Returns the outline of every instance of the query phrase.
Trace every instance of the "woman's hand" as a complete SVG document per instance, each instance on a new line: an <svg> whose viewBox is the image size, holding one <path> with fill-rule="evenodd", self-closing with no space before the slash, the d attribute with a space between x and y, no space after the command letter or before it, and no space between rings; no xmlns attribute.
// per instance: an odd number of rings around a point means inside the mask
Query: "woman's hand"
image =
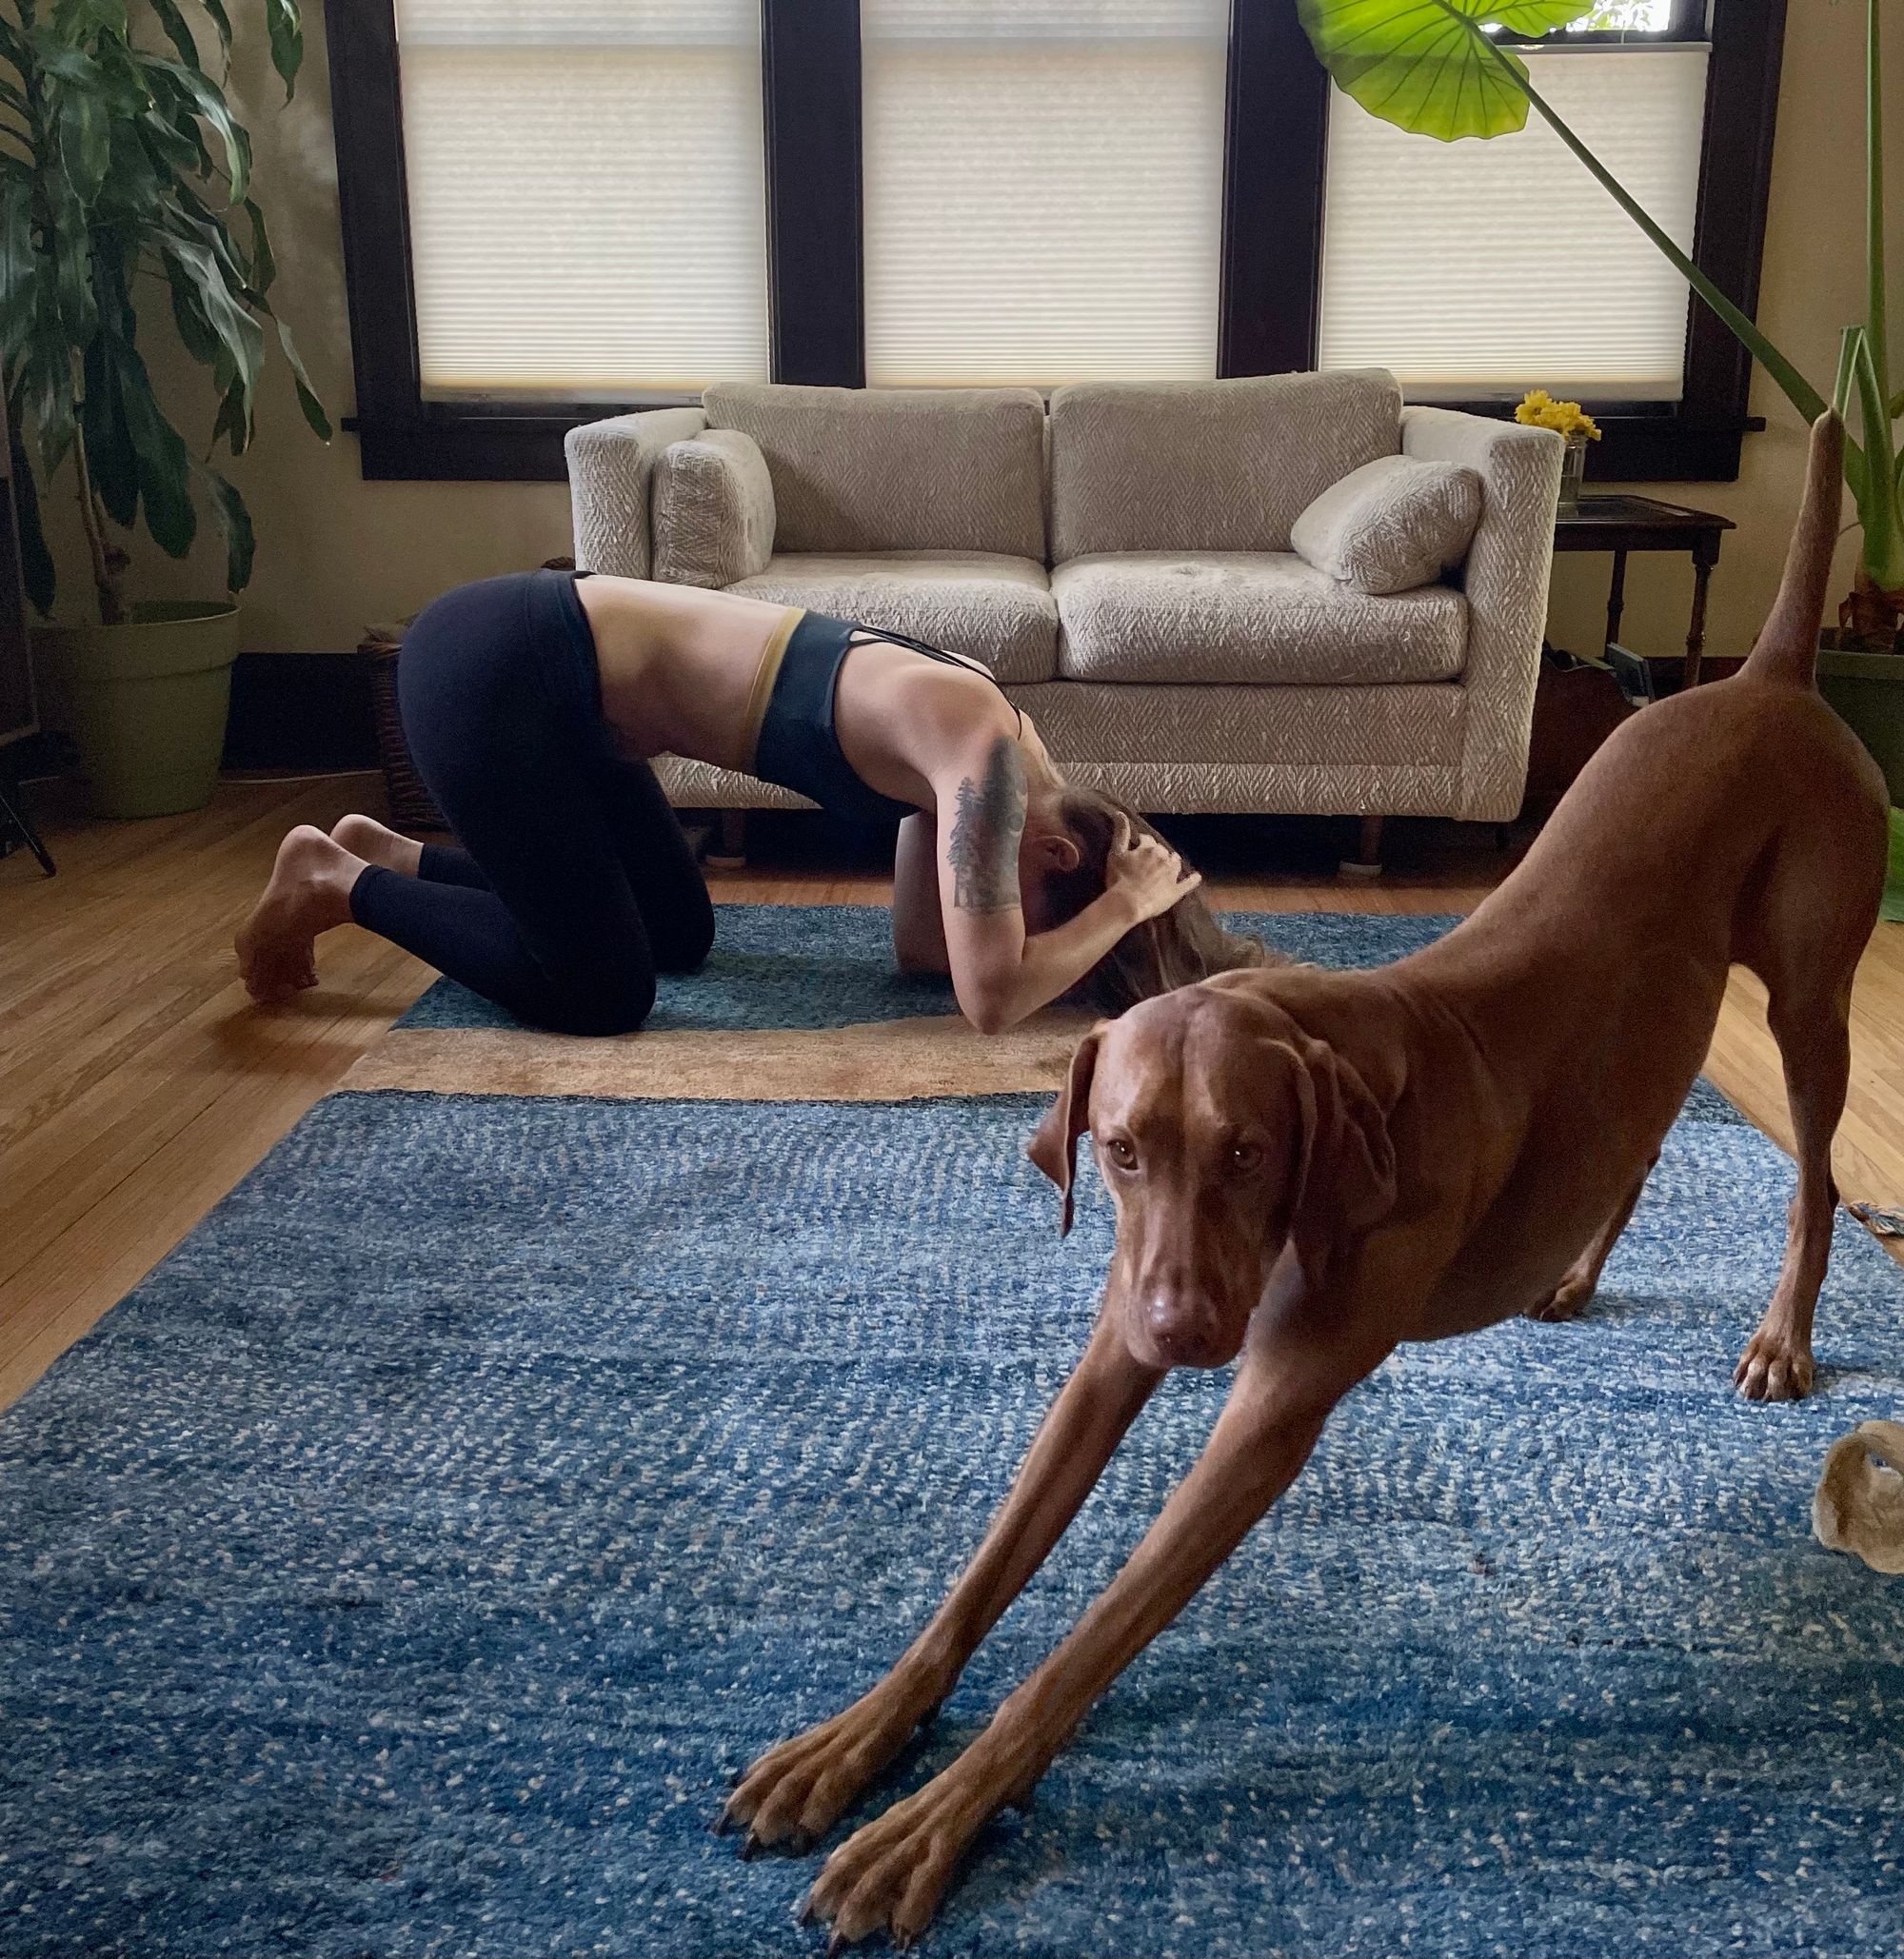
<svg viewBox="0 0 1904 1959"><path fill-rule="evenodd" d="M1129 907L1134 924L1161 916L1201 884L1200 873L1186 869L1178 854L1152 833L1134 831L1128 818L1120 813L1116 820L1116 831L1106 861L1105 889Z"/></svg>

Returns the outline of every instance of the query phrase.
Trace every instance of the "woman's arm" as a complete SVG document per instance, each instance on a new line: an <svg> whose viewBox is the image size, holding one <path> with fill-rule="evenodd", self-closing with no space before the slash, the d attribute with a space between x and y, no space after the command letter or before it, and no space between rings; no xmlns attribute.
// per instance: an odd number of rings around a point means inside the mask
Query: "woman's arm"
<svg viewBox="0 0 1904 1959"><path fill-rule="evenodd" d="M892 924L895 958L901 972L944 974L950 971L942 909L934 818L918 811L901 821L896 849Z"/></svg>
<svg viewBox="0 0 1904 1959"><path fill-rule="evenodd" d="M1002 1032L1069 990L1134 926L1167 910L1200 882L1166 847L1148 836L1133 840L1124 824L1113 847L1104 891L1069 922L1039 935L1026 935L1020 893L1020 846L1025 820L1026 788L1021 753L1013 738L1000 735L965 768L938 781L939 883L944 943L957 997L966 1018L982 1033Z"/></svg>

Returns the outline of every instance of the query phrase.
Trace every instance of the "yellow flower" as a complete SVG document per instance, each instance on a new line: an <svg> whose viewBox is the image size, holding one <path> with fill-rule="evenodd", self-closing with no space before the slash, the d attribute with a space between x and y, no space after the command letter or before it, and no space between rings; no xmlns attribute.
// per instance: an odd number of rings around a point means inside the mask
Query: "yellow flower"
<svg viewBox="0 0 1904 1959"><path fill-rule="evenodd" d="M1575 402L1555 401L1546 390L1535 389L1529 391L1515 411L1517 421L1523 425L1552 428L1570 440L1600 440L1601 432L1596 422Z"/></svg>

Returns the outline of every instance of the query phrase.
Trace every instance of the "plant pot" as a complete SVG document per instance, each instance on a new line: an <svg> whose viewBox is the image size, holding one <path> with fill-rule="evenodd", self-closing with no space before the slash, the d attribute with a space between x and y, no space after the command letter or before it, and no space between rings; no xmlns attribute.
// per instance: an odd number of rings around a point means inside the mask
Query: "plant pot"
<svg viewBox="0 0 1904 1959"><path fill-rule="evenodd" d="M118 625L47 625L34 630L45 724L72 736L79 747L91 814L112 818L155 817L202 807L212 794L223 750L232 665L238 649L238 606L228 602L153 602L133 606L133 620Z"/></svg>
<svg viewBox="0 0 1904 1959"><path fill-rule="evenodd" d="M1820 690L1833 707L1858 736L1885 774L1893 804L1904 804L1904 654L1836 649L1830 643L1835 635L1822 635L1818 667Z"/></svg>

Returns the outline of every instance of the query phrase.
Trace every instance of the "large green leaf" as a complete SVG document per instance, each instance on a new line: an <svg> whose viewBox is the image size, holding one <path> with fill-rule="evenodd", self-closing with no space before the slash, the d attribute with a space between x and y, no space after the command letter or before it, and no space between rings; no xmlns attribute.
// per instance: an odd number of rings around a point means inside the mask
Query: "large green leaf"
<svg viewBox="0 0 1904 1959"><path fill-rule="evenodd" d="M110 152L110 121L107 106L97 93L75 89L63 90L59 120L60 156L65 172L80 204L89 209L105 182Z"/></svg>
<svg viewBox="0 0 1904 1959"><path fill-rule="evenodd" d="M188 309L205 322L214 339L205 353L188 343L196 357L216 364L221 347L230 362L229 374L242 382L248 397L262 367L264 348L263 329L239 294L233 292L212 252L193 242L165 235L156 243L173 285L175 310L182 286L188 296Z"/></svg>
<svg viewBox="0 0 1904 1959"><path fill-rule="evenodd" d="M99 80L99 66L85 49L65 44L46 27L33 29L29 37L32 59L42 78L87 89L96 88Z"/></svg>
<svg viewBox="0 0 1904 1959"><path fill-rule="evenodd" d="M122 345L115 349L116 379L129 437L137 461L140 488L147 525L156 543L173 558L182 558L188 552L196 532L196 514L189 489L191 460L186 444L156 404L147 369L136 349Z"/></svg>
<svg viewBox="0 0 1904 1959"><path fill-rule="evenodd" d="M30 337L38 312L42 287L42 263L34 248L32 230L32 187L30 179L10 177L0 187L0 366L10 378Z"/></svg>
<svg viewBox="0 0 1904 1959"><path fill-rule="evenodd" d="M194 35L176 0L149 0L168 38L177 51L180 64L204 71Z"/></svg>
<svg viewBox="0 0 1904 1959"><path fill-rule="evenodd" d="M295 0L265 0L265 10L273 66L284 82L288 101L294 95L295 84L303 57L303 33L300 10Z"/></svg>
<svg viewBox="0 0 1904 1959"><path fill-rule="evenodd" d="M322 441L328 443L332 437L332 428L327 413L313 388L297 349L288 324L280 319L277 324L281 346L292 371L300 406L310 428Z"/></svg>
<svg viewBox="0 0 1904 1959"><path fill-rule="evenodd" d="M172 256L167 254L164 263L170 292L175 327L186 349L196 362L208 366L216 362L220 349L219 340L199 301L194 283Z"/></svg>
<svg viewBox="0 0 1904 1959"><path fill-rule="evenodd" d="M85 366L87 389L81 418L89 470L96 494L111 519L129 530L136 522L139 495L138 464L120 398L116 368L104 337L89 349Z"/></svg>
<svg viewBox="0 0 1904 1959"><path fill-rule="evenodd" d="M229 202L240 205L248 193L250 167L249 135L236 123L221 89L200 71L159 56L145 55L141 64L149 71L170 79L177 90L189 100L192 110L215 131L224 149L226 172L230 184Z"/></svg>
<svg viewBox="0 0 1904 1959"><path fill-rule="evenodd" d="M54 10L52 30L63 40L71 43L102 34L113 34L123 38L128 29L128 7L125 0L60 0Z"/></svg>
<svg viewBox="0 0 1904 1959"><path fill-rule="evenodd" d="M43 182L51 217L50 236L40 247L51 259L59 317L73 347L84 347L96 328L97 313L89 239L85 209L66 174L50 173Z"/></svg>
<svg viewBox="0 0 1904 1959"><path fill-rule="evenodd" d="M228 558L227 587L233 595L244 590L251 580L256 540L250 516L239 490L218 472L208 467L201 468L210 494L214 518L226 542Z"/></svg>
<svg viewBox="0 0 1904 1959"><path fill-rule="evenodd" d="M1511 50L1493 45L1482 30L1491 26L1516 37L1537 38L1581 16L1584 0L1299 0L1299 13L1317 54L1339 89L1371 113L1408 131L1446 141L1511 133L1524 128L1529 111L1524 65Z"/></svg>
<svg viewBox="0 0 1904 1959"><path fill-rule="evenodd" d="M170 192L175 208L167 215L160 228L166 233L193 239L214 257L234 293L243 294L250 283L251 268L233 239L226 216L208 208L187 185L179 184ZM254 208L247 199L246 208Z"/></svg>
<svg viewBox="0 0 1904 1959"><path fill-rule="evenodd" d="M232 39L232 27L227 11L221 0L203 0L204 10L212 20L226 56L228 61Z"/></svg>
<svg viewBox="0 0 1904 1959"><path fill-rule="evenodd" d="M234 382L222 396L212 429L211 445L214 449L221 437L227 438L233 456L243 454L250 440L252 432L248 401L241 386Z"/></svg>
<svg viewBox="0 0 1904 1959"><path fill-rule="evenodd" d="M9 425L13 499L21 550L23 580L29 600L43 616L50 613L56 591L56 570L43 532L35 477L29 464L23 438L24 402L9 399Z"/></svg>
<svg viewBox="0 0 1904 1959"><path fill-rule="evenodd" d="M69 451L75 435L75 406L71 348L56 311L40 310L21 369L18 385L34 428L42 477L50 481Z"/></svg>
<svg viewBox="0 0 1904 1959"><path fill-rule="evenodd" d="M276 265L263 212L254 201L247 200L245 206L251 227L251 249L247 280L253 292L261 299L268 294L276 277Z"/></svg>

